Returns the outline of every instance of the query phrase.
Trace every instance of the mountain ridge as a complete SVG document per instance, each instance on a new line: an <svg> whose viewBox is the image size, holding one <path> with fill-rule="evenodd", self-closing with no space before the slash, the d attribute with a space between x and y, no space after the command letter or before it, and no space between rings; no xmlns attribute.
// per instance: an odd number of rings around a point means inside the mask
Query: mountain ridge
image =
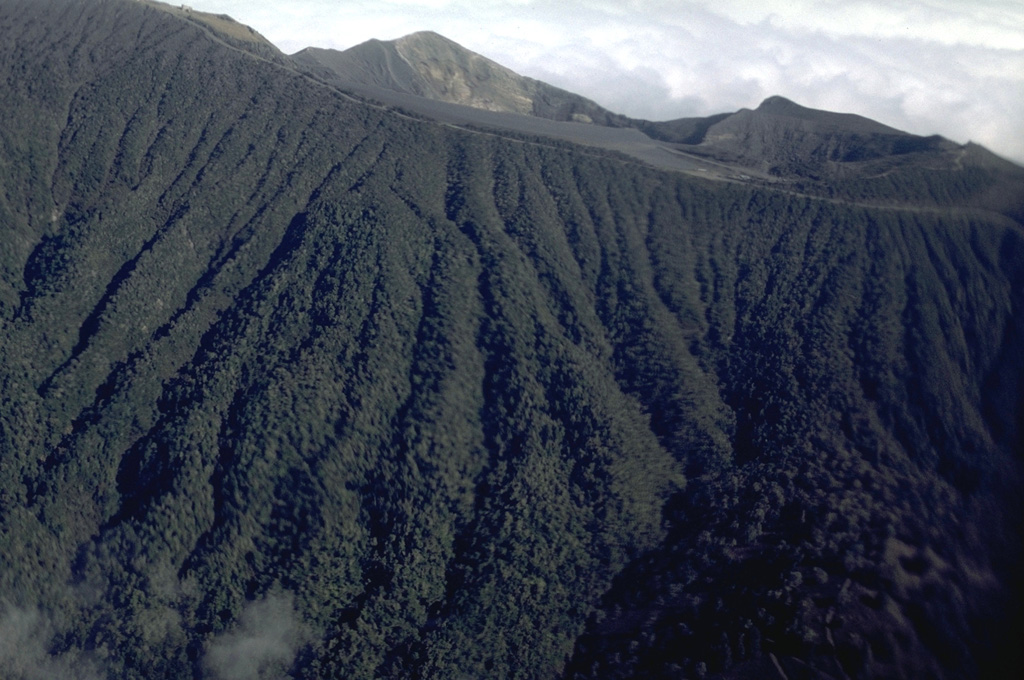
<svg viewBox="0 0 1024 680"><path fill-rule="evenodd" d="M832 190L819 184L851 179L865 180L894 173L959 169L966 163L990 168L995 160L937 136L923 137L907 133L856 114L811 109L779 96L768 97L756 108L704 117L656 122L634 119L607 111L591 101L516 73L429 30L390 41L371 40L342 52L309 47L292 56L298 66L345 90L354 90L444 122L523 130L623 151L655 166L732 181L797 183L799 191L821 194ZM622 135L601 140L596 133L528 122L530 116L563 122L577 121L615 130L636 130L648 137L647 141ZM526 120L478 116L427 104L428 100L510 115L525 116ZM1024 180L1024 168L1014 165L1010 173L1019 175L999 190L1016 202L1020 192L1013 187ZM1016 220L1021 214L1016 208L1009 208Z"/></svg>

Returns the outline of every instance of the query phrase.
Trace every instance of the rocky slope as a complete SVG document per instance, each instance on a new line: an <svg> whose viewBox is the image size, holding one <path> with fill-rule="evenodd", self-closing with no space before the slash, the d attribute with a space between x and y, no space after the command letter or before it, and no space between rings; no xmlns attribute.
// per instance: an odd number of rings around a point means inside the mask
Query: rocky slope
<svg viewBox="0 0 1024 680"><path fill-rule="evenodd" d="M546 119L623 126L629 119L611 113L590 100L531 78L524 77L434 32L426 31L412 34L393 41L371 40L344 51L310 47L292 56L296 63L312 69L343 87L356 88L372 87L485 110L536 116Z"/></svg>

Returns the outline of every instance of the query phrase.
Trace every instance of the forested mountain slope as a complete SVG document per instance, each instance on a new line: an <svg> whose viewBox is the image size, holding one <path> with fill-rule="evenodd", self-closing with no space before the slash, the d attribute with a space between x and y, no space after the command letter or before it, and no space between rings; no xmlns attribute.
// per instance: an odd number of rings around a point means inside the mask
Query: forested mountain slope
<svg viewBox="0 0 1024 680"><path fill-rule="evenodd" d="M458 130L363 103L294 70L290 62L225 25L135 0L3 0L0 4L0 173L0 670L14 678L459 677L999 677L1020 633L1020 477L1024 411L1024 240L1021 191L999 194L1006 211L922 192L909 203L888 183L874 204L694 178L546 139Z"/></svg>

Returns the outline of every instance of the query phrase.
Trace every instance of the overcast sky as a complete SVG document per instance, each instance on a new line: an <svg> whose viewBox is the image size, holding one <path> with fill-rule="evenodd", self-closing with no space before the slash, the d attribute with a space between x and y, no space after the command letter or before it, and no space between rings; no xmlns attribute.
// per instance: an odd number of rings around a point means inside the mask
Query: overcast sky
<svg viewBox="0 0 1024 680"><path fill-rule="evenodd" d="M524 75L536 78L589 97L612 111L660 121L756 107L767 96L779 94L806 106L863 115L919 135L939 134L961 143L971 140L1024 164L1024 0L189 0L197 10L227 14L256 29L287 54L312 46L345 49L371 38L393 39L418 30L433 30Z"/></svg>

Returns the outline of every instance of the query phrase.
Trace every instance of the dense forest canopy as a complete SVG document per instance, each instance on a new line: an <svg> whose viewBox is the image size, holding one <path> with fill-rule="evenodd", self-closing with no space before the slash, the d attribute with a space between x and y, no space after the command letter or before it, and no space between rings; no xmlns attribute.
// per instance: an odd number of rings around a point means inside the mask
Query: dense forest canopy
<svg viewBox="0 0 1024 680"><path fill-rule="evenodd" d="M809 132L799 140L809 165L781 154L782 125L747 116L725 123L772 146L709 150L745 168L755 152L776 164L772 180L709 178L645 166L638 158L550 137L446 124L346 93L227 18L136 0L0 0L0 453L0 670L12 678L375 678L1010 677L1021 634L1021 453L1024 447L1024 195L1023 171L979 148ZM692 120L647 131L696 144Z"/></svg>

